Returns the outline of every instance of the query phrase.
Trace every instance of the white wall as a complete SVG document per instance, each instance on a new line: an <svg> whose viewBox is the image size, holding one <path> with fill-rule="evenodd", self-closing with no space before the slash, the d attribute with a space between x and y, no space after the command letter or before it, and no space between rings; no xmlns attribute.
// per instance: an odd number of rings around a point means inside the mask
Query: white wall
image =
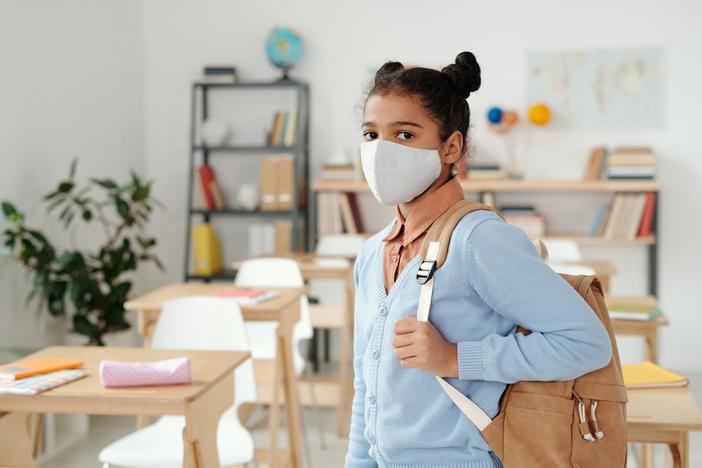
<svg viewBox="0 0 702 468"><path fill-rule="evenodd" d="M54 222L45 216L39 198L53 188L59 179L66 176L72 159L79 158L79 176L102 176L127 177L129 167L141 172L144 167L142 144L142 111L140 17L139 1L110 1L72 0L52 1L2 0L0 8L0 200L13 200L27 213L29 224L43 228L67 241L61 229L53 229ZM28 281L21 268L12 262L0 259L0 345L29 348L55 342L62 338L61 324L47 320L48 315L44 309L37 315L35 306L27 307L24 300L28 290ZM97 239L80 237L79 241L93 242Z"/></svg>
<svg viewBox="0 0 702 468"><path fill-rule="evenodd" d="M312 90L311 151L315 175L326 156L340 146L352 152L359 140L359 104L369 68L392 58L415 64L441 65L450 62L461 50L474 50L483 70L483 87L469 99L474 117L473 145L476 152L495 153L495 141L484 129L484 111L493 104L524 109L525 50L661 46L667 55L665 126L654 130L547 130L534 135L528 163L528 176L549 178L580 177L589 149L596 144L651 144L660 156L660 178L663 184L660 240L660 299L673 324L663 332L662 362L681 368L697 368L700 346L697 338L702 325L702 302L699 241L702 215L699 186L702 170L696 127L702 102L699 84L702 80L702 66L698 49L702 36L697 24L702 13L702 5L692 1L596 1L573 3L540 0L529 2L381 2L365 0L352 2L259 0L255 2L151 0L143 3L145 87L145 139L148 173L159 178L158 192L170 209L160 217L161 251L167 259L170 279L179 279L182 271L185 188L188 147L189 85L204 63L234 63L243 79L273 79L278 74L265 59L263 41L273 25L288 25L299 29L306 43L306 57L292 75L309 82ZM588 254L602 258L611 257L623 271L614 281L615 293L643 293L645 289L645 250L636 246L619 249L588 249ZM367 197L366 214L375 228L382 226L391 214ZM554 220L567 212L568 206L555 206L544 198L537 198ZM595 200L575 198L574 202L594 211ZM625 342L625 354L641 353Z"/></svg>

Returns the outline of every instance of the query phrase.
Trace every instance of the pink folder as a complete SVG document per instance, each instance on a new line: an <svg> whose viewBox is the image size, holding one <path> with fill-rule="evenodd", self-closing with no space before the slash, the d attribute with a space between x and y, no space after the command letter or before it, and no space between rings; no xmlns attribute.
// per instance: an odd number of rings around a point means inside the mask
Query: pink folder
<svg viewBox="0 0 702 468"><path fill-rule="evenodd" d="M100 379L103 386L108 387L125 387L159 385L186 384L191 382L191 371L189 357L181 357L167 360L141 363L105 360L100 362Z"/></svg>

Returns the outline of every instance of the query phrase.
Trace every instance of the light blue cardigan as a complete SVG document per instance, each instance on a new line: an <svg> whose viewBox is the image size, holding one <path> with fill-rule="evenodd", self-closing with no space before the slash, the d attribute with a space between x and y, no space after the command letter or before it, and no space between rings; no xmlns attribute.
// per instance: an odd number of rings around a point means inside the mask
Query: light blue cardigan
<svg viewBox="0 0 702 468"><path fill-rule="evenodd" d="M521 380L567 380L607 365L611 358L611 345L604 327L577 292L541 261L533 245L522 230L505 222L491 211L476 211L464 217L454 230L445 264L436 272L430 320L447 341L458 344L459 378L448 381L470 398L493 418L498 412L498 404L506 384ZM422 370L402 368L392 349L393 327L398 318L416 314L420 288L415 279L419 258L412 259L400 274L389 294L385 292L383 270L383 239L394 222L364 243L354 268L355 287L354 395L346 468L374 467L401 468L489 468L500 466L479 432L454 405L430 373ZM534 332L527 336L515 333L518 324Z"/></svg>

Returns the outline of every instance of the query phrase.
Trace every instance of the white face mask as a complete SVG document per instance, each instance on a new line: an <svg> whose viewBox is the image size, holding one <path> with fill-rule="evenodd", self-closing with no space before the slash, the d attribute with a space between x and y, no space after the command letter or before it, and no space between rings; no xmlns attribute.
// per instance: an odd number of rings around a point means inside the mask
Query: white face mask
<svg viewBox="0 0 702 468"><path fill-rule="evenodd" d="M437 150L416 148L403 145L386 140L378 139L361 143L361 153L362 167L366 178L372 192L379 202L385 205L393 205L410 201L425 191L439 175L441 170L441 162Z"/></svg>

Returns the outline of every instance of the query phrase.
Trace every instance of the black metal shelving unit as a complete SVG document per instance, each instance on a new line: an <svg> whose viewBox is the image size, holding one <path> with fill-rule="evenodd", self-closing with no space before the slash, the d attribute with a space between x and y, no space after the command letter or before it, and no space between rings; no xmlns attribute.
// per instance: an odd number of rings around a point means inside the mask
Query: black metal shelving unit
<svg viewBox="0 0 702 468"><path fill-rule="evenodd" d="M309 87L306 83L294 80L281 80L272 82L219 83L193 82L191 93L190 159L189 164L184 281L232 280L235 275L234 271L227 269L215 275L209 276L191 274L191 228L195 217L199 216L204 222L209 223L213 217L260 217L288 219L292 222L292 250L301 250L307 247L310 229L308 207L310 198L309 187ZM196 164L209 165L212 157L260 157L275 154L291 154L294 160L294 188L292 196L292 209L269 211L259 209L251 211L236 209L209 210L194 207L194 177ZM198 140L198 127L209 115L209 100L214 98L213 94L221 92L244 92L251 89L289 89L297 92L297 125L294 146L248 145L230 145L209 147Z"/></svg>

